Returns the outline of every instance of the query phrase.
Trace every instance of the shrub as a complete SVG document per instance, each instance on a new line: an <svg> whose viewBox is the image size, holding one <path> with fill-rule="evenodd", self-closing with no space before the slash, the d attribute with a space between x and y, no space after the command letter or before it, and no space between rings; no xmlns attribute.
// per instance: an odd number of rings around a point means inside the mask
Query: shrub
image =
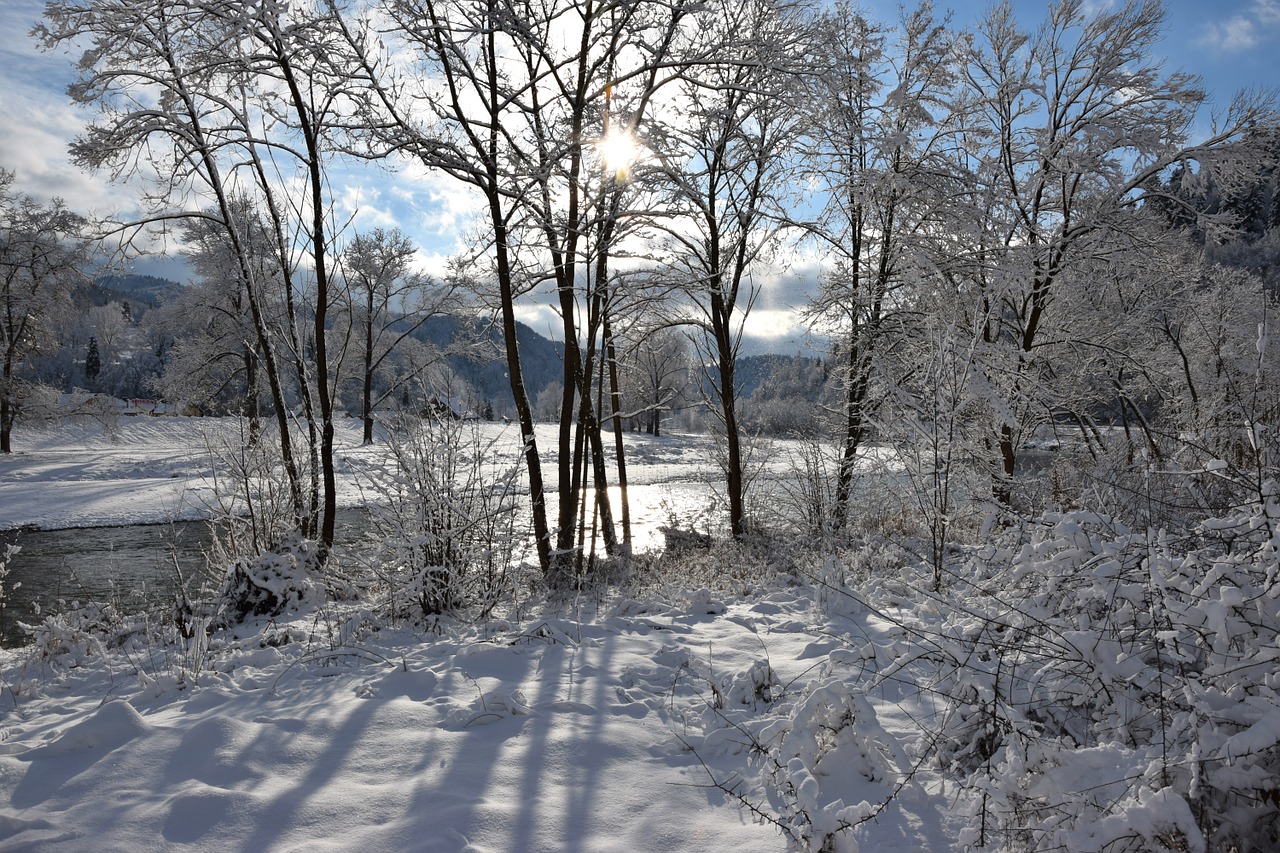
<svg viewBox="0 0 1280 853"><path fill-rule="evenodd" d="M285 536L282 542L274 548L252 558L240 557L232 562L217 598L213 627L224 627L241 622L250 617L276 617L301 607L320 603L323 599L323 587L315 581L319 573L319 545L295 532Z"/></svg>
<svg viewBox="0 0 1280 853"><path fill-rule="evenodd" d="M1181 541L1162 534L1133 532L1106 517L1085 513L1048 516L1026 536L1011 533L1002 545L973 553L967 574L974 585L959 593L932 650L919 658L935 672L930 687L948 698L937 732L927 739L934 758L964 780L975 814L968 842L987 847L999 838L1008 849L1132 850L1273 849L1280 841L1280 700L1273 662L1280 657L1280 580L1277 569L1279 504L1273 483L1260 504L1205 523Z"/></svg>
<svg viewBox="0 0 1280 853"><path fill-rule="evenodd" d="M481 616L489 614L506 587L507 572L525 536L517 523L516 492L520 470L499 452L497 439L485 440L475 423L444 417L402 418L390 435L387 465L369 474L369 513L376 541L375 572L384 595L383 603L393 616L407 615L409 606L422 615L454 614L471 607Z"/></svg>

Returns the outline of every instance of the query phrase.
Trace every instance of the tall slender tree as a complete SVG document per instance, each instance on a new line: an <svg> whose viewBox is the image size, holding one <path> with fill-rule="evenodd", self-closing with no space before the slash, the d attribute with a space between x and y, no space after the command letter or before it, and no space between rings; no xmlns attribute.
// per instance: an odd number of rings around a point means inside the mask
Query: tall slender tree
<svg viewBox="0 0 1280 853"><path fill-rule="evenodd" d="M808 182L820 188L820 215L803 225L826 262L822 288L808 312L815 325L836 340L843 365L842 441L833 512L836 527L846 522L857 457L872 427L876 406L873 385L878 360L891 342L899 312L913 301L899 292L919 255L929 254L948 195L954 192L954 150L965 112L954 100L958 55L958 37L934 15L932 3L926 2L904 13L896 30L882 29L844 2L814 21L815 62L806 78L806 110L803 143Z"/></svg>
<svg viewBox="0 0 1280 853"><path fill-rule="evenodd" d="M697 325L715 411L724 433L726 487L732 536L742 536L747 530L742 431L735 374L747 316L758 292L753 277L776 244L787 217L786 200L797 132L798 54L802 30L794 9L766 0L712 4L698 17L703 37L716 44L719 61L690 68L681 76L679 113L666 127L669 148L666 154L669 210L661 225L675 276L683 280L692 309L691 321Z"/></svg>
<svg viewBox="0 0 1280 853"><path fill-rule="evenodd" d="M136 176L148 182L149 223L206 217L223 227L248 298L275 410L282 456L300 529L321 539L324 554L332 542L336 514L333 399L325 331L334 294L330 255L336 228L331 227L327 167L336 153L349 98L363 81L342 65L338 7L229 2L132 0L106 5L85 0L51 2L36 34L46 48L90 42L70 93L77 102L97 108L99 117L73 146L73 156L83 166L105 169L114 177ZM250 234L262 225L270 236L286 323L283 337L269 327L266 306L268 282L260 279ZM285 366L293 365L308 437L306 463L297 453L290 433L291 408L285 398ZM296 300L309 290L310 333L303 332L304 315ZM212 210L185 208L191 194L212 206ZM282 192L285 182L294 180L302 192L289 199ZM133 233L139 223L125 223L120 231ZM261 219L245 221L246 209Z"/></svg>
<svg viewBox="0 0 1280 853"><path fill-rule="evenodd" d="M96 337L91 336L86 353L84 367L85 380L91 383L95 381L101 372L102 366L101 355L97 343Z"/></svg>

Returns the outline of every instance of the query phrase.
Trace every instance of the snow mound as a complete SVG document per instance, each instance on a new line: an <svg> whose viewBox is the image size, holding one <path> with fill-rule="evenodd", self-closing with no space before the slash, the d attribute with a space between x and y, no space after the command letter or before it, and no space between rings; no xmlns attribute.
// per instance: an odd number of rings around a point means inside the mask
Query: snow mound
<svg viewBox="0 0 1280 853"><path fill-rule="evenodd" d="M48 744L19 754L19 758L29 761L61 757L96 750L107 752L118 748L147 733L150 726L128 701L107 702L84 720L72 726Z"/></svg>
<svg viewBox="0 0 1280 853"><path fill-rule="evenodd" d="M448 713L446 718L448 726L456 730L488 725L510 717L526 716L532 713L524 694L519 690L507 691L489 691L484 693L466 708L458 708Z"/></svg>
<svg viewBox="0 0 1280 853"><path fill-rule="evenodd" d="M301 532L290 533L275 549L251 559L237 559L229 569L220 597L218 624L222 626L234 624L254 616L276 617L290 611L320 604L323 598L323 589L314 579L318 563L318 543L302 538Z"/></svg>
<svg viewBox="0 0 1280 853"><path fill-rule="evenodd" d="M27 820L12 816L0 814L0 850L7 851L36 850L40 845L75 840L82 837L82 832L61 830L45 819Z"/></svg>

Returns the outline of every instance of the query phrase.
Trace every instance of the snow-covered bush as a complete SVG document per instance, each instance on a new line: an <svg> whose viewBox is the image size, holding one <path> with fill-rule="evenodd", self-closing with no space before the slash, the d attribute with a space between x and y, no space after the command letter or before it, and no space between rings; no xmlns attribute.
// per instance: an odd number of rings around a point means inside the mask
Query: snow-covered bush
<svg viewBox="0 0 1280 853"><path fill-rule="evenodd" d="M120 621L119 615L111 605L97 603L73 607L64 613L47 615L38 624L19 624L31 637L30 651L32 658L54 663L59 668L68 669L86 665L91 659L103 657L106 647L103 639L114 633L113 629Z"/></svg>
<svg viewBox="0 0 1280 853"><path fill-rule="evenodd" d="M275 617L303 607L317 605L323 601L323 588L318 579L320 561L318 543L293 532L274 548L253 558L238 558L231 563L216 601L215 627L223 627L241 622L250 617Z"/></svg>
<svg viewBox="0 0 1280 853"><path fill-rule="evenodd" d="M731 673L720 679L715 691L715 696L721 707L731 707L738 706L754 708L771 703L782 695L783 687L777 675L767 660L759 660L744 672Z"/></svg>
<svg viewBox="0 0 1280 853"><path fill-rule="evenodd" d="M207 449L214 478L213 490L207 497L213 532L210 562L216 566L224 566L238 560L252 559L277 547L299 528L298 514L289 490L278 443L267 440L255 440L245 431L236 443L222 444L210 443ZM295 459L295 464L306 464L305 460Z"/></svg>
<svg viewBox="0 0 1280 853"><path fill-rule="evenodd" d="M480 615L488 614L506 589L508 571L523 540L523 530L516 524L519 469L503 461L494 440L484 440L476 424L434 414L425 418L407 417L396 424L389 437L389 454L385 466L368 474L370 524L377 542L372 566L385 608L395 618L415 612L428 616L473 609Z"/></svg>
<svg viewBox="0 0 1280 853"><path fill-rule="evenodd" d="M770 791L780 821L791 838L810 851L854 853L859 849L850 830L876 814L879 808L911 771L899 742L880 725L875 711L865 697L838 679L829 679L811 686L783 724L781 733L768 732L773 775Z"/></svg>
<svg viewBox="0 0 1280 853"><path fill-rule="evenodd" d="M926 554L891 578L882 571L851 571L860 552L827 558L814 573L816 611L834 618L863 613L885 629L875 638L846 636L849 646L831 651L818 677L752 720L726 701L716 711L722 734L708 721L702 750L747 734L760 770L755 780L716 782L747 808L780 825L795 850L856 849L857 825L890 805L917 774L941 774L957 786L960 840L966 849L1016 851L1262 851L1280 846L1280 515L1280 486L1267 481L1256 488L1261 499L1178 536L1130 528L1100 513L1052 514L1008 528L988 545L955 549L945 567L947 582L932 592L936 568ZM878 702L909 709L910 724L890 734L877 717Z"/></svg>
<svg viewBox="0 0 1280 853"><path fill-rule="evenodd" d="M678 665L695 700L684 708L672 707L683 728L682 741L700 758L714 785L755 816L775 825L793 850L808 853L858 853L857 827L876 818L910 779L913 769L900 739L885 729L869 697L846 677L847 673L821 675L799 689L783 684L768 660L759 660L742 670L717 671L713 660L685 654L664 661ZM746 756L753 772L717 775L710 767L724 756ZM688 696L686 691L672 687L672 695Z"/></svg>
<svg viewBox="0 0 1280 853"><path fill-rule="evenodd" d="M912 667L945 702L934 729L921 738L922 751L965 782L974 817L966 841L973 846L1022 850L1263 850L1280 843L1280 681L1276 674L1280 627L1280 503L1273 483L1259 505L1201 525L1196 534L1177 541L1163 534L1135 532L1101 515L1081 513L1045 517L1041 526L1009 535L1002 544L973 552L967 571L969 587L955 590L941 623L927 627L929 639L901 668Z"/></svg>
<svg viewBox="0 0 1280 853"><path fill-rule="evenodd" d="M839 465L837 450L831 443L812 436L803 435L793 438L790 462L791 476L779 480L774 486L768 506L762 508L771 527L813 537L829 537L837 532L836 472Z"/></svg>

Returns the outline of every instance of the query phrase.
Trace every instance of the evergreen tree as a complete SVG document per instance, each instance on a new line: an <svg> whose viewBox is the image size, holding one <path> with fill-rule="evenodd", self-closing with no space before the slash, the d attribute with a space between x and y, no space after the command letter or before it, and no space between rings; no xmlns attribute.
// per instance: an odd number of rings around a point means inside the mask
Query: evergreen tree
<svg viewBox="0 0 1280 853"><path fill-rule="evenodd" d="M101 359L96 339L96 337L90 337L85 362L85 376L87 381L92 382L97 378L101 371Z"/></svg>

